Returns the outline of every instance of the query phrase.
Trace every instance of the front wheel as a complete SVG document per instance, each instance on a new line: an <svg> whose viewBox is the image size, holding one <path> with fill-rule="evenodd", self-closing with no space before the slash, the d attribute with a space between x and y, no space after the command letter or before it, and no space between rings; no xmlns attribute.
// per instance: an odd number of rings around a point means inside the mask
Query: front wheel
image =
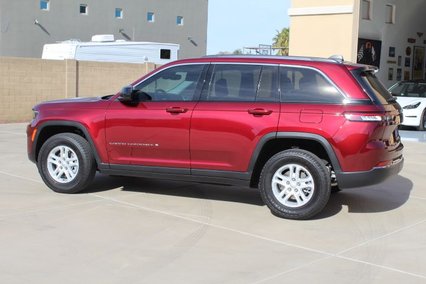
<svg viewBox="0 0 426 284"><path fill-rule="evenodd" d="M329 171L322 161L315 155L308 151L296 149L281 151L269 159L266 163L262 171L259 183L259 187L262 198L273 214L283 218L294 219L307 219L319 213L325 206L329 200L330 192L330 176Z"/></svg>
<svg viewBox="0 0 426 284"><path fill-rule="evenodd" d="M92 150L87 140L77 134L69 133L62 133L50 137L41 147L37 165L40 174L46 185L56 192L63 193L75 193L83 190L91 183L96 171L96 166Z"/></svg>
<svg viewBox="0 0 426 284"><path fill-rule="evenodd" d="M423 111L421 117L419 126L416 128L421 131L422 131L426 130L426 109L424 110Z"/></svg>

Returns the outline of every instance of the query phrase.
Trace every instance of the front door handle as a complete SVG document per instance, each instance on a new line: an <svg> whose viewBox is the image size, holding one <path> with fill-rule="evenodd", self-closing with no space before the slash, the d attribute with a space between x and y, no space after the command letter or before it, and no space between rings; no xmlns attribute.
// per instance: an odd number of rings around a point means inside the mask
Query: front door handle
<svg viewBox="0 0 426 284"><path fill-rule="evenodd" d="M185 113L189 110L187 108L177 107L168 107L170 108L166 108L166 111L170 113L175 114Z"/></svg>
<svg viewBox="0 0 426 284"><path fill-rule="evenodd" d="M253 115L256 116L270 115L272 112L272 110L267 110L260 108L256 108L254 109L250 109L249 108L248 113Z"/></svg>

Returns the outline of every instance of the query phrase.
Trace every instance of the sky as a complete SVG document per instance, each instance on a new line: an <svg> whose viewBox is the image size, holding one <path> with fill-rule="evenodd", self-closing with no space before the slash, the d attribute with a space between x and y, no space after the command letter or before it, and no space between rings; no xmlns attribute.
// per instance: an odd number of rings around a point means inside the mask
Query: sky
<svg viewBox="0 0 426 284"><path fill-rule="evenodd" d="M207 54L216 54L220 52L231 52L244 47L256 47L260 44L272 44L272 39L281 28L289 27L289 19L287 11L290 6L290 0L209 0L208 30L207 43Z"/></svg>

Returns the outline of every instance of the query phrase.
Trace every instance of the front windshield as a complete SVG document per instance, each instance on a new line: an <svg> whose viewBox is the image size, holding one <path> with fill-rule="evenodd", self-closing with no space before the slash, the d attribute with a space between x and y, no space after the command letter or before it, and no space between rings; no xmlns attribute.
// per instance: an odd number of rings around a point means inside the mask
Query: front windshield
<svg viewBox="0 0 426 284"><path fill-rule="evenodd" d="M399 82L391 87L389 90L393 96L400 97L426 97L426 83L406 82Z"/></svg>

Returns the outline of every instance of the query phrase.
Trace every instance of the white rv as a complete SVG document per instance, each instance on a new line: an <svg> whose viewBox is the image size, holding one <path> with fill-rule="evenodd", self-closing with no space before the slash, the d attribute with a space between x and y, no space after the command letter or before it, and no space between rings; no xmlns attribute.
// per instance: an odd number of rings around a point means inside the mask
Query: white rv
<svg viewBox="0 0 426 284"><path fill-rule="evenodd" d="M56 60L73 59L81 61L95 61L112 62L135 63L142 63L149 62L161 65L178 59L178 52L180 47L178 44L150 42L136 42L120 40L115 41L113 35L94 35L91 42L81 42L77 40L69 40L52 44L45 44L43 48L42 59L52 59Z"/></svg>

